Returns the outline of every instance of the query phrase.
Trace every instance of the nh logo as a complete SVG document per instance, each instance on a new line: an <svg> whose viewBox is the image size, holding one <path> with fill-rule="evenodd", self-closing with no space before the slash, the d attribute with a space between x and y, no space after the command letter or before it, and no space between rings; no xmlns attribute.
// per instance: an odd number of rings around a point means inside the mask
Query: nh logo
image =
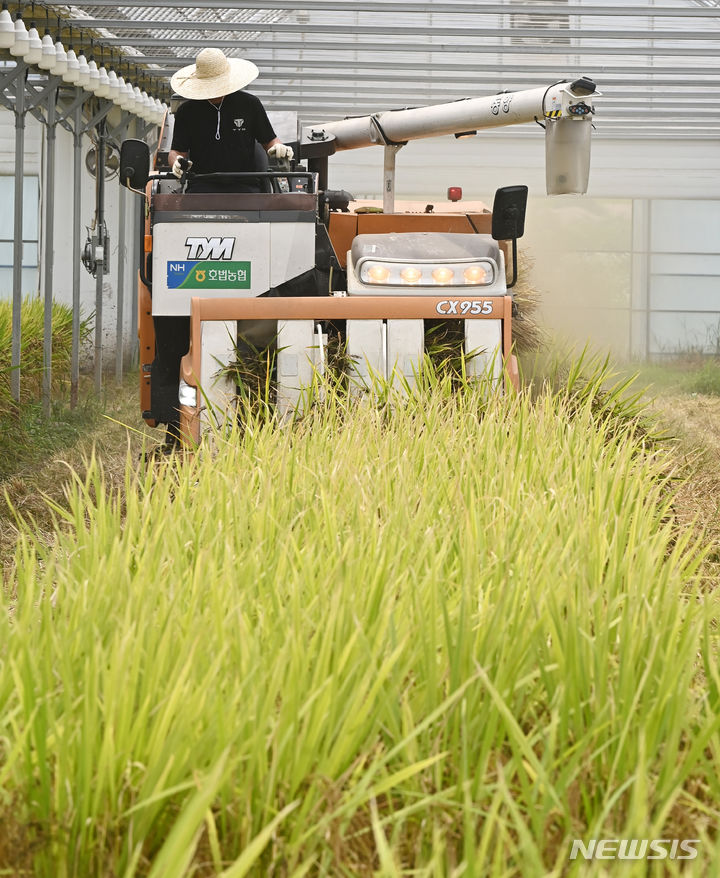
<svg viewBox="0 0 720 878"><path fill-rule="evenodd" d="M231 260L235 241L235 237L224 237L226 238L214 237L209 238L201 237L187 237L185 244L188 249L188 259L193 260L203 259L220 260L222 259Z"/></svg>

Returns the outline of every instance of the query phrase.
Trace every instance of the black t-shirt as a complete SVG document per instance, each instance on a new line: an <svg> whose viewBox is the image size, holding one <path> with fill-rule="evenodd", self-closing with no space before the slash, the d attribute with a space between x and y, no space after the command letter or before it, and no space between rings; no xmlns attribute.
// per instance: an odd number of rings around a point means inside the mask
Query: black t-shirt
<svg viewBox="0 0 720 878"><path fill-rule="evenodd" d="M254 155L256 142L263 144L275 139L276 135L259 98L245 91L238 91L225 96L219 107L206 100L188 100L179 107L175 116L171 149L181 152L187 152L193 164L193 172L199 174L204 173L257 170ZM220 119L218 140L218 111Z"/></svg>

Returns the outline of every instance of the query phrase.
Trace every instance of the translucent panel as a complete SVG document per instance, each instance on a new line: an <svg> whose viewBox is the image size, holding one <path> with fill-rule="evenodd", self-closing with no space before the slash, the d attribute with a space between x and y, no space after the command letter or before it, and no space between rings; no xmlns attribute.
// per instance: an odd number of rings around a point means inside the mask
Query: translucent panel
<svg viewBox="0 0 720 878"><path fill-rule="evenodd" d="M652 274L679 275L693 275L716 276L718 295L720 295L720 253L711 254L656 254L651 257L651 270ZM717 247L720 248L720 240Z"/></svg>
<svg viewBox="0 0 720 878"><path fill-rule="evenodd" d="M651 249L657 252L672 253L717 253L720 240L720 201L657 200L652 203L651 220Z"/></svg>
<svg viewBox="0 0 720 878"><path fill-rule="evenodd" d="M720 313L720 277L674 276L670 277L655 277L651 279L650 296L650 307L654 310L687 311L710 311Z"/></svg>
<svg viewBox="0 0 720 878"><path fill-rule="evenodd" d="M38 237L39 181L37 176L24 176L23 226L23 239L37 241ZM13 240L14 218L14 177L9 175L1 175L0 180L0 203L4 208L0 213L0 240Z"/></svg>
<svg viewBox="0 0 720 878"><path fill-rule="evenodd" d="M589 344L593 351L605 351L610 350L621 356L627 355L629 347L631 311L621 308L612 309L592 307L576 307L570 306L558 307L553 305L542 310L543 323L551 332L554 337L572 342L579 348Z"/></svg>
<svg viewBox="0 0 720 878"><path fill-rule="evenodd" d="M23 256L22 263L24 268L36 268L38 264L38 247L37 242L29 242L25 241L23 247ZM0 268L8 268L12 269L14 262L13 258L14 248L14 242L0 241Z"/></svg>
<svg viewBox="0 0 720 878"><path fill-rule="evenodd" d="M38 247L37 242L29 242L25 241L23 247L23 267L36 267L38 264Z"/></svg>
<svg viewBox="0 0 720 878"><path fill-rule="evenodd" d="M533 261L527 282L540 293L541 302L557 305L611 308L629 308L631 284L631 253L569 253L561 260L547 259L533 250L530 255Z"/></svg>
<svg viewBox="0 0 720 878"><path fill-rule="evenodd" d="M532 243L534 249L540 248L545 252L565 253L570 250L579 251L630 251L632 239L632 202L628 199L606 199L566 196L562 198L531 199L528 205L525 240Z"/></svg>
<svg viewBox="0 0 720 878"><path fill-rule="evenodd" d="M23 269L22 273L21 290L23 296L36 295L39 287L39 278L37 269ZM13 295L13 272L12 268L0 267L0 300L11 300Z"/></svg>
<svg viewBox="0 0 720 878"><path fill-rule="evenodd" d="M702 314L686 312L674 313L651 313L650 318L650 354L669 354L689 352L716 353L720 352L720 314Z"/></svg>

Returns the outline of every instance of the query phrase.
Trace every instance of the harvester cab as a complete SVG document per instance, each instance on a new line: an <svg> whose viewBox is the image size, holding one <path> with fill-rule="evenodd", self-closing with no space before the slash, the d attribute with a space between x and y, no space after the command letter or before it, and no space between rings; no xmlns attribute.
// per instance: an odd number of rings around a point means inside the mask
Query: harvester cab
<svg viewBox="0 0 720 878"><path fill-rule="evenodd" d="M226 191L185 191L185 184L163 169L163 137L151 172L149 148L140 141L126 141L121 149L120 182L143 195L143 230L138 293L142 416L152 425L179 420L183 438L197 443L210 419L225 418L238 391L229 366L245 353L270 345L274 348L276 408L282 417L301 409L315 375L326 370L329 335L342 344L349 382L360 393L380 378L405 390L412 387L421 365L428 326L443 321L459 321L469 375L518 386L517 364L512 347L512 288L517 276L516 241L524 232L527 186L498 189L492 211L479 202L458 202L454 190L447 204L413 205L395 201L395 159L400 148L410 140L525 122L539 122L545 127L547 188L552 194L587 191L593 83L584 78L575 82L410 110L393 111L306 128L295 145L301 163L287 169L259 169L245 174L208 175ZM374 145L384 148L382 203L357 201L346 191L328 187L329 159L338 151ZM232 191L248 175L258 180L262 192Z"/></svg>

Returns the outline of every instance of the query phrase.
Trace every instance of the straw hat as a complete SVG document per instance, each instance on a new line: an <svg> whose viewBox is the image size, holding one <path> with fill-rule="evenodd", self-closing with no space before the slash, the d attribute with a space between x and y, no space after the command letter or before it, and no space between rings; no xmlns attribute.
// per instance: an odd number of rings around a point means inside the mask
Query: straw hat
<svg viewBox="0 0 720 878"><path fill-rule="evenodd" d="M259 70L255 64L245 59L227 58L221 49L215 48L205 48L197 55L196 63L182 68L171 77L171 88L182 97L201 100L221 97L236 91L246 86L258 76Z"/></svg>

